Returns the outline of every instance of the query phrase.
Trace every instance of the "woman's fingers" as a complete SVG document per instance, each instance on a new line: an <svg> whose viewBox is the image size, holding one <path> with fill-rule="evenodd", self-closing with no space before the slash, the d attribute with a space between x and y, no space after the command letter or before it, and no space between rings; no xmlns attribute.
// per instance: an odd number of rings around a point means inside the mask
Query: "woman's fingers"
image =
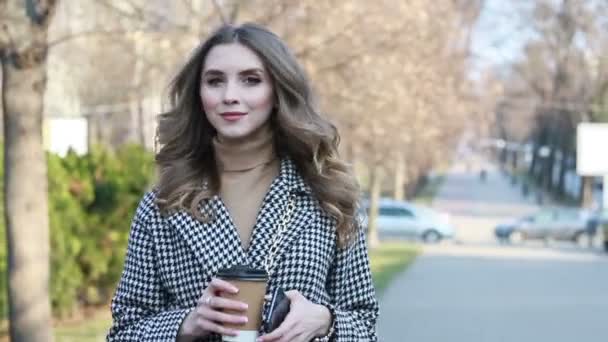
<svg viewBox="0 0 608 342"><path fill-rule="evenodd" d="M219 293L238 293L238 288L228 282L217 278L213 278L197 302L196 313L196 325L204 332L214 332L219 334L235 336L238 332L223 325L230 324L236 325L247 323L247 317L243 315L239 315L239 313L245 313L248 308L247 304L236 300L220 297ZM222 311L232 311L232 313L224 312Z"/></svg>
<svg viewBox="0 0 608 342"><path fill-rule="evenodd" d="M243 312L247 311L248 307L246 303L230 299L219 297L214 297L212 300L212 307L220 309L225 309Z"/></svg>
<svg viewBox="0 0 608 342"><path fill-rule="evenodd" d="M216 309L220 309L231 310L235 311L244 312L248 309L248 305L246 303L238 301L217 296L213 296L207 297L203 296L198 302L199 306L204 305Z"/></svg>
<svg viewBox="0 0 608 342"><path fill-rule="evenodd" d="M279 342L306 342L311 340L313 338L305 339L304 337L305 335L301 333L292 331L280 338Z"/></svg>
<svg viewBox="0 0 608 342"><path fill-rule="evenodd" d="M215 322L220 323L241 324L245 324L247 321L247 317L245 316L229 314L218 311L211 309L203 309L200 313L202 318Z"/></svg>
<svg viewBox="0 0 608 342"><path fill-rule="evenodd" d="M219 292L226 292L234 294L238 293L238 288L228 282L218 278L213 278L209 285L209 290L211 290L211 293L215 295Z"/></svg>
<svg viewBox="0 0 608 342"><path fill-rule="evenodd" d="M304 297L302 295L299 291L295 290L289 290L291 291L287 291L286 290L285 295L292 301L298 300Z"/></svg>
<svg viewBox="0 0 608 342"><path fill-rule="evenodd" d="M292 330L295 324L292 320L289 313L284 321L280 325L277 329L261 337L260 340L264 342L270 342L279 341Z"/></svg>
<svg viewBox="0 0 608 342"><path fill-rule="evenodd" d="M210 332L214 332L223 335L235 336L239 333L237 331L220 325L220 324L210 321L206 319L200 319L199 322L200 327L205 331Z"/></svg>

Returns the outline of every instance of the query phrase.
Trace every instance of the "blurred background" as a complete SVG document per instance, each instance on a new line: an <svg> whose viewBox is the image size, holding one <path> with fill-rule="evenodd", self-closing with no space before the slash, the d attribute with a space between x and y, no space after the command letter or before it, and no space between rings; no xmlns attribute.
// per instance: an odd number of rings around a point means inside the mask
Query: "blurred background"
<svg viewBox="0 0 608 342"><path fill-rule="evenodd" d="M42 329L51 329L56 341L102 341L111 322L109 304L122 269L131 219L140 197L155 181L154 159L156 116L167 108L166 86L193 49L220 23L254 22L267 26L286 40L311 77L323 113L336 124L341 134L341 155L352 164L363 189L360 218L367 232L374 278L382 309L378 327L381 341L605 341L605 318L608 314L607 216L603 210L603 180L608 171L608 157L601 150L608 142L608 90L608 3L602 0L313 0L97 0L27 1L0 1L2 73L3 162L0 237L0 337L9 341L10 326L28 322L9 303L18 303L19 291L10 291L10 275L26 266L8 252L51 246L48 255L39 256L37 267L50 263L50 285L46 294L51 307L52 321L34 321ZM15 210L9 204L30 202L47 211ZM34 288L40 287L35 277L24 283ZM30 186L45 178L49 186Z"/></svg>

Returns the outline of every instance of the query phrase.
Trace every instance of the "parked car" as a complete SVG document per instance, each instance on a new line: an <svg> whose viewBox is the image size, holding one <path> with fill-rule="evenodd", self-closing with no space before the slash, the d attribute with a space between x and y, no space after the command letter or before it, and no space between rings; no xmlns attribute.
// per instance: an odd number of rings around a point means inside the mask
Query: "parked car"
<svg viewBox="0 0 608 342"><path fill-rule="evenodd" d="M380 239L395 238L399 238L420 239L429 243L434 243L446 239L453 238L455 230L451 223L449 214L440 212L431 208L413 204L408 202L382 198L379 203L377 222L377 230ZM365 200L362 204L362 224L365 229L368 229L368 224L369 202Z"/></svg>
<svg viewBox="0 0 608 342"><path fill-rule="evenodd" d="M603 236L603 240L602 242L604 250L608 253L608 208L603 210L597 210L593 212L589 221L589 226L590 230L594 233L601 232Z"/></svg>
<svg viewBox="0 0 608 342"><path fill-rule="evenodd" d="M530 215L500 224L495 227L495 236L501 242L521 243L526 240L542 240L546 241L553 240L569 241L576 242L582 245L587 244L589 237L588 231L591 214L587 211L578 209L564 208L553 208L551 209L544 209L532 215Z"/></svg>

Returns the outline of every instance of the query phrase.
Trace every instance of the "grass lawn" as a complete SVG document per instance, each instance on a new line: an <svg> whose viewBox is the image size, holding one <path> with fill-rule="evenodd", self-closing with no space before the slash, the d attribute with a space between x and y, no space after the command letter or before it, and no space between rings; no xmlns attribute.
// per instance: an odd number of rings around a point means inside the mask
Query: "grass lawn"
<svg viewBox="0 0 608 342"><path fill-rule="evenodd" d="M385 242L378 247L370 251L371 270L374 283L378 296L381 296L384 290L394 277L407 268L415 258L420 251L419 247L411 243L405 242Z"/></svg>
<svg viewBox="0 0 608 342"><path fill-rule="evenodd" d="M107 309L101 309L84 322L64 323L54 327L55 341L60 342L101 342L105 341L105 336L111 324L111 315L108 307Z"/></svg>

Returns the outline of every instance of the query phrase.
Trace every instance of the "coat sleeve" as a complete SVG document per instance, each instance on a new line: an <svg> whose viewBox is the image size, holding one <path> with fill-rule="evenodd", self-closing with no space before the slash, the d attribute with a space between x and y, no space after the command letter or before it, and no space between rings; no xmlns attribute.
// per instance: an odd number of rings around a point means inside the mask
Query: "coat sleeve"
<svg viewBox="0 0 608 342"><path fill-rule="evenodd" d="M107 337L107 341L175 341L181 323L190 309L183 309L169 310L167 297L162 285L157 266L157 255L151 229L156 224L161 224L156 206L153 201L153 193L148 193L141 201L132 222L123 272L111 304L113 322Z"/></svg>
<svg viewBox="0 0 608 342"><path fill-rule="evenodd" d="M376 324L379 312L379 308L372 280L365 234L361 229L355 242L350 247L339 248L336 256L334 272L329 276L328 291L331 303L326 303L334 317L334 332L330 340L336 342L377 341Z"/></svg>

